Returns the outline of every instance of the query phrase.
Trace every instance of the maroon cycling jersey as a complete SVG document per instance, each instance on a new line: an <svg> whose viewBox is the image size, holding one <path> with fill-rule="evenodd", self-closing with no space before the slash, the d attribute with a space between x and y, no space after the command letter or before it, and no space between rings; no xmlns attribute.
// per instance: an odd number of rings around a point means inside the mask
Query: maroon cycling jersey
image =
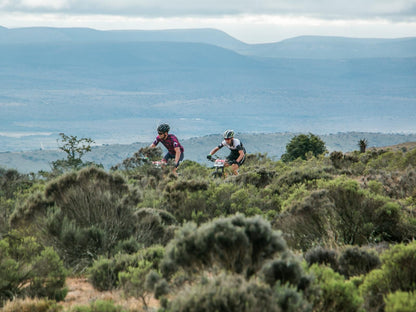
<svg viewBox="0 0 416 312"><path fill-rule="evenodd" d="M176 136L172 134L168 134L167 138L164 140L160 139L160 138L158 135L153 143L155 146L160 142L165 146L170 154L175 155L176 153L175 148L178 147L179 147L182 154L184 151L184 149L179 142Z"/></svg>

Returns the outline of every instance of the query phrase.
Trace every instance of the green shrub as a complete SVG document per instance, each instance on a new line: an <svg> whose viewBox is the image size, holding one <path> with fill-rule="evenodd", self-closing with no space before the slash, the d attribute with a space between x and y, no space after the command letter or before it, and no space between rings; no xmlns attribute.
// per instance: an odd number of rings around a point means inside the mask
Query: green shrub
<svg viewBox="0 0 416 312"><path fill-rule="evenodd" d="M136 263L134 267L128 267L126 271L120 272L118 275L120 286L126 296L132 296L140 299L144 306L145 310L147 310L149 298L147 292L150 290L146 288L146 279L147 275L151 272L153 264L149 261L141 260Z"/></svg>
<svg viewBox="0 0 416 312"><path fill-rule="evenodd" d="M389 293L385 299L385 312L412 312L416 311L416 293L414 292L408 292L398 291L393 293Z"/></svg>
<svg viewBox="0 0 416 312"><path fill-rule="evenodd" d="M189 223L183 226L176 234L175 238L167 245L165 257L161 265L162 272L166 275L173 273L180 267L189 272L206 268L218 268L237 273L241 273L248 277L259 270L267 259L271 259L277 252L282 252L286 250L286 244L281 235L281 233L273 231L269 223L259 217L244 218L241 214L227 218L219 219L202 225L198 228L195 224Z"/></svg>
<svg viewBox="0 0 416 312"><path fill-rule="evenodd" d="M333 311L346 312L363 311L362 306L363 301L359 294L358 288L351 282L345 280L343 276L335 272L330 268L326 266L322 266L315 264L310 267L310 271L315 277L315 283L320 287L320 295L315 297L313 300L314 311L326 312Z"/></svg>
<svg viewBox="0 0 416 312"><path fill-rule="evenodd" d="M376 269L370 272L366 277L363 283L360 287L360 290L365 300L365 306L368 311L381 311L384 307L383 297L391 293L398 291L411 292L416 290L416 272L414 269L416 266L416 242L413 242L407 245L399 244L384 252L381 257L382 265L380 269Z"/></svg>
<svg viewBox="0 0 416 312"><path fill-rule="evenodd" d="M334 270L337 270L338 266L338 254L335 250L331 250L321 247L316 247L309 250L305 253L304 257L310 267L313 264L322 264L326 265L330 267Z"/></svg>
<svg viewBox="0 0 416 312"><path fill-rule="evenodd" d="M342 252L339 258L339 272L347 278L360 275L365 275L374 269L380 266L381 262L378 256L375 252L371 252L357 247L350 247Z"/></svg>
<svg viewBox="0 0 416 312"><path fill-rule="evenodd" d="M309 181L313 181L321 179L329 179L330 175L325 172L322 168L317 168L304 167L300 168L296 168L280 176L277 180L278 185L292 186L296 184L302 184Z"/></svg>
<svg viewBox="0 0 416 312"><path fill-rule="evenodd" d="M102 257L96 260L88 270L89 279L94 288L101 291L115 289L119 284L119 279L118 277L120 272L127 271L129 267L136 267L140 261L146 261L152 264L151 268L154 270L159 270L159 265L164 255L164 247L155 245L151 247L140 250L137 253L129 255L125 254L118 254L109 259Z"/></svg>
<svg viewBox="0 0 416 312"><path fill-rule="evenodd" d="M298 200L293 200L286 209L284 213L279 215L273 222L273 227L278 229L285 233L285 238L288 244L291 248L305 251L310 249L319 244L324 244L331 245L337 242L337 225L336 223L337 217L334 210L334 204L329 197L327 190L322 190L308 191L304 188L301 188L296 196L300 196Z"/></svg>
<svg viewBox="0 0 416 312"><path fill-rule="evenodd" d="M181 223L186 220L188 221L192 219L192 214L196 211L204 211L204 196L206 196L205 192L208 188L209 184L206 179L196 179L188 180L181 179L177 180L171 181L164 187L163 194L164 200L162 204L164 209L173 214L180 224Z"/></svg>
<svg viewBox="0 0 416 312"><path fill-rule="evenodd" d="M65 264L78 272L82 271L91 264L94 259L103 254L110 254L119 241L127 240L134 234L135 226L135 219L132 211L140 199L140 194L135 190L129 188L122 176L109 174L103 170L92 167L83 169L77 172L67 173L52 181L46 186L44 195L28 199L24 206L20 207L13 216L12 221L13 227L25 228L38 235L44 243L53 245L59 253Z"/></svg>
<svg viewBox="0 0 416 312"><path fill-rule="evenodd" d="M163 296L169 293L169 283L164 279L163 279L159 273L153 270L147 274L145 282L145 288L148 290L153 292L156 299L160 299Z"/></svg>
<svg viewBox="0 0 416 312"><path fill-rule="evenodd" d="M181 311L196 312L210 312L214 311L241 312L279 312L281 311L277 303L273 297L273 293L270 287L259 284L253 281L246 281L241 276L235 275L221 275L203 281L198 284L188 288L175 295L171 302L167 303L167 307L159 311L177 312Z"/></svg>
<svg viewBox="0 0 416 312"><path fill-rule="evenodd" d="M312 312L312 306L304 297L301 292L297 289L293 287L282 286L278 283L274 288L274 294L277 305L279 306L281 311L288 312Z"/></svg>
<svg viewBox="0 0 416 312"><path fill-rule="evenodd" d="M403 238L402 224L399 205L392 202L389 198L373 194L359 187L358 182L350 179L339 178L335 180L320 183L319 187L327 189L329 198L334 204L334 211L336 216L335 223L340 241L342 244L356 244L360 245L384 240L399 241Z"/></svg>
<svg viewBox="0 0 416 312"><path fill-rule="evenodd" d="M137 219L136 226L135 235L136 241L142 244L147 247L153 245L157 244L166 245L169 240L171 240L174 234L174 229L176 229L177 222L174 216L165 210L149 208L142 208L135 212L136 221Z"/></svg>
<svg viewBox="0 0 416 312"><path fill-rule="evenodd" d="M301 285L302 280L305 276L302 268L299 262L292 257L288 257L281 259L275 259L268 262L261 268L260 274L266 283L273 287L277 282L281 284L289 284L297 288Z"/></svg>
<svg viewBox="0 0 416 312"><path fill-rule="evenodd" d="M248 184L254 185L257 188L263 188L271 183L275 175L275 171L265 167L259 167L257 168L252 168L250 171L242 173L238 176L236 178L236 182L239 183L247 185Z"/></svg>
<svg viewBox="0 0 416 312"><path fill-rule="evenodd" d="M200 164L194 161L186 160L184 160L181 164L178 170L180 170L181 178L182 178L186 180L190 180L195 179L200 177L205 178L206 178L210 175L209 170L207 167Z"/></svg>
<svg viewBox="0 0 416 312"><path fill-rule="evenodd" d="M43 248L32 237L21 237L16 234L12 234L0 241L0 304L5 300L15 297L44 297L56 300L63 300L66 295L65 281L67 273L62 262L54 251L49 247Z"/></svg>

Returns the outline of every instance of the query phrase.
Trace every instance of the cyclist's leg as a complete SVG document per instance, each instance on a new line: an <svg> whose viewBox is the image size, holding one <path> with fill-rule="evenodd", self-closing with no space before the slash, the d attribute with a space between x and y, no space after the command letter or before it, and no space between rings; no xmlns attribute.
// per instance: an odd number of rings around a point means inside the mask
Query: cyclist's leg
<svg viewBox="0 0 416 312"><path fill-rule="evenodd" d="M162 161L166 163L168 163L169 160L175 157L173 156L175 155L173 155L168 152L167 152L163 158Z"/></svg>
<svg viewBox="0 0 416 312"><path fill-rule="evenodd" d="M238 175L238 171L239 165L236 160L239 156L239 152L237 151L231 151L231 152L227 158L227 166L231 166L231 168L233 172L234 175Z"/></svg>
<svg viewBox="0 0 416 312"><path fill-rule="evenodd" d="M182 162L184 158L184 154L182 151L177 165L176 167L176 164L174 168L173 169L173 173L176 174L177 174L176 172L178 167L181 162L181 160ZM174 156L173 158L175 158Z"/></svg>

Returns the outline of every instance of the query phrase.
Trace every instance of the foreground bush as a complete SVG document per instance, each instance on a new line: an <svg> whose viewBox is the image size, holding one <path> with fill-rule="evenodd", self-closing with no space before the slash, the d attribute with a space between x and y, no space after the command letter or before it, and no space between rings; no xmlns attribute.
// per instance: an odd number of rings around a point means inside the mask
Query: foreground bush
<svg viewBox="0 0 416 312"><path fill-rule="evenodd" d="M186 289L176 295L172 301L167 303L165 307L158 310L161 312L178 312L182 311L193 312L211 312L216 311L239 312L281 312L278 304L274 301L272 288L259 284L253 281L247 281L240 276L234 275L221 275L211 279L202 281L198 284L192 287Z"/></svg>
<svg viewBox="0 0 416 312"><path fill-rule="evenodd" d="M59 301L65 298L67 291L65 287L66 271L61 260L53 249L41 247L33 238L11 235L0 241L0 306L3 301L17 297L43 297Z"/></svg>
<svg viewBox="0 0 416 312"><path fill-rule="evenodd" d="M405 312L412 312L416 311L416 293L414 292L406 292L399 291L390 294L389 293L385 299L385 312L398 312L396 311Z"/></svg>
<svg viewBox="0 0 416 312"><path fill-rule="evenodd" d="M397 291L410 292L416 291L416 270L414 269L416 266L416 242L413 242L408 245L400 244L393 247L389 250L383 253L381 257L382 264L381 268L371 271L366 277L360 289L365 300L365 307L367 311L381 311L384 307L384 302L383 298L389 294Z"/></svg>
<svg viewBox="0 0 416 312"><path fill-rule="evenodd" d="M46 187L44 193L31 198L13 214L11 222L13 227L26 230L39 236L45 244L54 245L66 265L77 271L82 271L96 258L100 255L110 253L118 243L131 237L135 230L135 219L132 211L140 198L139 194L128 187L125 180L120 176L109 174L103 170L92 167L75 172L68 173L50 182Z"/></svg>
<svg viewBox="0 0 416 312"><path fill-rule="evenodd" d="M359 294L358 288L351 282L345 280L343 276L335 272L331 268L324 266L315 264L310 267L310 271L315 277L315 284L320 288L320 295L315 297L313 301L314 311L327 312L337 311L338 312L346 312L363 311L362 306L363 301Z"/></svg>
<svg viewBox="0 0 416 312"><path fill-rule="evenodd" d="M407 218L406 212L401 209L400 205L389 198L372 193L360 187L357 181L345 178L339 178L329 181L319 180L316 186L320 189L310 191L303 186L293 193L285 213L280 215L274 222L274 227L280 229L287 234L287 241L290 247L306 251L318 244L335 245L362 245L384 241L400 242L409 236L413 218Z"/></svg>
<svg viewBox="0 0 416 312"><path fill-rule="evenodd" d="M189 272L211 268L222 269L249 277L259 270L267 259L271 259L277 252L282 252L286 251L286 244L280 233L272 230L270 224L259 217L246 218L241 215L236 215L228 218L218 219L205 224L198 228L195 224L189 223L182 227L176 234L175 238L168 244L165 257L161 265L162 272L167 276L174 272L180 267Z"/></svg>

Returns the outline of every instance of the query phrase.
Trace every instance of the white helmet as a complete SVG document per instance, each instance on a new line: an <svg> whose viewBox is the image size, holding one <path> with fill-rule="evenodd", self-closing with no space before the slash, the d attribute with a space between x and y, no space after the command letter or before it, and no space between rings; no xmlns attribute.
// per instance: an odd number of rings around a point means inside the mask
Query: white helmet
<svg viewBox="0 0 416 312"><path fill-rule="evenodd" d="M233 138L234 136L234 131L232 130L226 130L223 135L224 139Z"/></svg>

